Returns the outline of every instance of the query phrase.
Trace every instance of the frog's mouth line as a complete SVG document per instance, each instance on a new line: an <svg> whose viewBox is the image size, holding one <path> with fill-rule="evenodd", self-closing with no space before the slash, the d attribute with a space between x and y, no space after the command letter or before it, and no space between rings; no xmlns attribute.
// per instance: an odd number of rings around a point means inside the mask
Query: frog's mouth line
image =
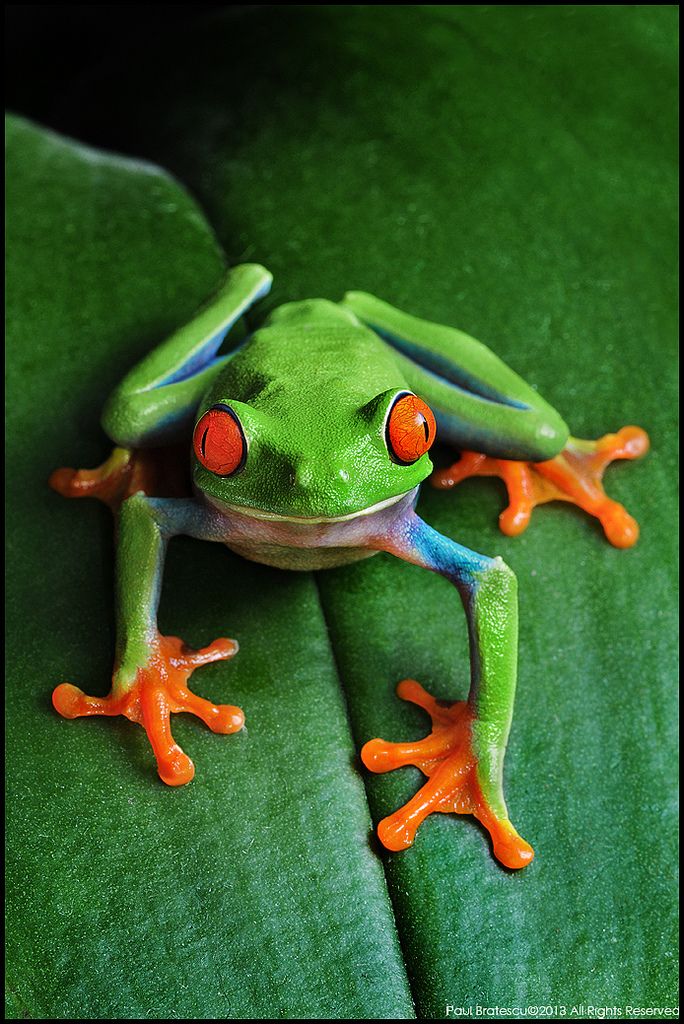
<svg viewBox="0 0 684 1024"><path fill-rule="evenodd" d="M301 525L312 525L340 523L375 514L399 502L413 492L409 491L381 501L373 505L345 515L330 517L304 517L288 516L257 509L249 506L236 505L205 495L206 500L224 514L233 514L263 521L289 523Z"/></svg>

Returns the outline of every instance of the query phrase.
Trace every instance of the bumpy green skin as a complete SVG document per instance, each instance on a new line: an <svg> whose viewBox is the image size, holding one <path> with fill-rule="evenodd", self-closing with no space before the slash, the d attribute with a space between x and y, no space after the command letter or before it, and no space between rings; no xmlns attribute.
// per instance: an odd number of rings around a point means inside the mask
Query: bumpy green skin
<svg viewBox="0 0 684 1024"><path fill-rule="evenodd" d="M505 563L480 556L431 530L413 512L419 485L433 469L427 453L410 465L399 464L389 453L386 431L388 412L399 394L410 390L432 405L439 432L462 447L474 444L498 457L548 459L562 449L569 432L556 412L482 344L453 329L415 319L366 294L350 292L340 304L315 299L281 306L230 355L216 356L226 332L270 286L271 275L259 265L244 265L231 270L218 294L186 325L155 349L122 383L106 405L102 424L114 441L125 446L159 445L190 436L194 422L215 404L227 405L238 416L248 445L242 469L227 478L215 475L193 458L194 500L150 499L137 494L125 501L120 515L117 574L118 635L115 689L126 690L149 659L157 636L156 617L164 555L169 538L181 533L226 544L248 558L293 569L332 566L383 550L442 574L458 587L468 619L471 648L470 706L475 714L472 737L481 789L496 816L507 820L501 773L515 694L517 647L516 579Z"/></svg>
<svg viewBox="0 0 684 1024"><path fill-rule="evenodd" d="M481 579L481 583L473 598L473 611L468 620L471 624L471 648L477 650L480 655L478 666L479 675L474 680L470 695L477 713L473 725L473 748L478 761L477 772L479 784L488 803L499 817L508 818L503 792L503 761L512 719L514 691L517 669L516 661L518 632L517 585L516 576L499 557Z"/></svg>
<svg viewBox="0 0 684 1024"><path fill-rule="evenodd" d="M117 635L114 680L114 694L118 696L135 682L138 670L146 665L158 639L157 612L161 589L163 564L168 542L171 537L180 533L193 534L193 530L202 520L202 513L192 501L159 502L138 493L128 498L121 507L118 520L116 583Z"/></svg>
<svg viewBox="0 0 684 1024"><path fill-rule="evenodd" d="M374 334L337 305L322 299L281 306L224 368L201 402L201 412L220 402L235 408L250 443L245 469L233 477L219 478L196 464L193 478L199 490L220 500L281 515L304 517L333 517L351 514L414 488L431 473L432 463L427 455L408 467L389 460L384 433L387 413L398 392L410 389L392 351Z"/></svg>
<svg viewBox="0 0 684 1024"><path fill-rule="evenodd" d="M134 683L137 670L145 664L156 638L156 610L158 606L161 586L161 570L166 542L158 523L150 512L146 499L141 495L132 495L122 506L119 517L119 533L117 549L116 594L117 620L117 643L114 679L114 688L117 695Z"/></svg>

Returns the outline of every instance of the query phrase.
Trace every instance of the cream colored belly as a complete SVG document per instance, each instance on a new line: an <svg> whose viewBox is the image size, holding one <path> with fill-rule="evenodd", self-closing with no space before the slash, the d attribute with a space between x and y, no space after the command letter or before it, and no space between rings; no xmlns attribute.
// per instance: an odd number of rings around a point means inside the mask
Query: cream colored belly
<svg viewBox="0 0 684 1024"><path fill-rule="evenodd" d="M331 568L371 557L379 552L366 548L342 547L291 547L255 541L243 543L232 541L225 544L231 550L247 559L278 568L304 571Z"/></svg>

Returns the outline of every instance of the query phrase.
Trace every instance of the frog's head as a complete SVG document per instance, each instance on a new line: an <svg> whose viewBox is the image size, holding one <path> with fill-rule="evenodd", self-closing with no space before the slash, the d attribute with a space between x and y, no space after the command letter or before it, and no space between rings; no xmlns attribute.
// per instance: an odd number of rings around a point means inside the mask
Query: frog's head
<svg viewBox="0 0 684 1024"><path fill-rule="evenodd" d="M389 380L364 349L365 362L348 358L354 353L333 343L322 351L319 337L315 369L303 373L301 359L296 365L269 367L268 353L260 352L258 360L245 350L217 380L200 408L193 439L194 484L214 504L270 516L298 519L325 520L353 516L389 502L414 489L433 469L428 453L436 432L434 416L426 404L408 390L391 365Z"/></svg>

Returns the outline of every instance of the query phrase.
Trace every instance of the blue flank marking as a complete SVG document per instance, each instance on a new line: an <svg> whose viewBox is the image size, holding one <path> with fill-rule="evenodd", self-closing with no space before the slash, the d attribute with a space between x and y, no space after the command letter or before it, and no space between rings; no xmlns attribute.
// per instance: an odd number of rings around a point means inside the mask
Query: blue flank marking
<svg viewBox="0 0 684 1024"><path fill-rule="evenodd" d="M228 332L235 322L233 321L207 341L198 352L197 352L177 370L161 381L154 387L158 388L189 379L210 366L218 363L222 360L215 355Z"/></svg>
<svg viewBox="0 0 684 1024"><path fill-rule="evenodd" d="M427 567L450 579L454 583L473 587L478 585L478 577L493 566L494 560L471 550L444 536L416 517L410 528L410 542Z"/></svg>
<svg viewBox="0 0 684 1024"><path fill-rule="evenodd" d="M271 281L266 281L249 302L241 304L234 317L219 331L205 342L199 350L175 371L156 385L154 389L187 380L207 368L223 361L227 356L216 357L217 352L226 336L237 321L250 307L270 291ZM242 347L249 340L248 336L235 351Z"/></svg>
<svg viewBox="0 0 684 1024"><path fill-rule="evenodd" d="M465 369L457 366L445 357L428 351L373 324L369 324L372 330L385 340L388 344L409 357L428 373L457 390L471 397L526 411L531 408L526 404L515 400L467 373Z"/></svg>
<svg viewBox="0 0 684 1024"><path fill-rule="evenodd" d="M467 617L470 650L471 686L468 701L477 708L477 697L481 675L480 642L477 633L477 613L476 608L478 591L485 573L495 565L494 560L473 551L442 535L422 521L419 517L414 516L408 525L407 538L414 551L425 567L440 574L450 581L458 590Z"/></svg>

